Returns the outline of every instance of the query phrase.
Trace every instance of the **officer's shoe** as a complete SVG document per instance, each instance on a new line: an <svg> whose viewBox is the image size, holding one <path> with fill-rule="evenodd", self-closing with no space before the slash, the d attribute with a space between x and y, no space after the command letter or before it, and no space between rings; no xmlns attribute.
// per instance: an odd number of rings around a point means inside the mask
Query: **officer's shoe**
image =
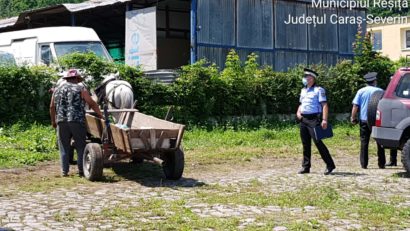
<svg viewBox="0 0 410 231"><path fill-rule="evenodd" d="M389 167L396 166L397 166L397 162L396 162L390 161L392 162L388 162L385 166Z"/></svg>
<svg viewBox="0 0 410 231"><path fill-rule="evenodd" d="M325 169L324 174L324 175L328 175L332 173L332 171L336 168L334 167L329 167Z"/></svg>
<svg viewBox="0 0 410 231"><path fill-rule="evenodd" d="M303 168L297 172L299 173L297 174L305 174L310 173L310 169L308 168Z"/></svg>
<svg viewBox="0 0 410 231"><path fill-rule="evenodd" d="M379 164L378 167L379 165L379 169L385 169L385 165L383 165Z"/></svg>

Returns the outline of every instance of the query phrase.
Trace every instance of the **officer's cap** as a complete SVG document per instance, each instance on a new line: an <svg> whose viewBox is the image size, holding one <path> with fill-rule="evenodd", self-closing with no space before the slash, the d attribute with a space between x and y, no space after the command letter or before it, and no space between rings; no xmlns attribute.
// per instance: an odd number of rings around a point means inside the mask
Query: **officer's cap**
<svg viewBox="0 0 410 231"><path fill-rule="evenodd" d="M307 76L307 75L312 76L315 78L318 76L318 73L310 69L306 68L304 68L304 75Z"/></svg>
<svg viewBox="0 0 410 231"><path fill-rule="evenodd" d="M377 79L377 73L375 72L370 72L365 75L364 76L364 77L367 83L368 82L372 82Z"/></svg>

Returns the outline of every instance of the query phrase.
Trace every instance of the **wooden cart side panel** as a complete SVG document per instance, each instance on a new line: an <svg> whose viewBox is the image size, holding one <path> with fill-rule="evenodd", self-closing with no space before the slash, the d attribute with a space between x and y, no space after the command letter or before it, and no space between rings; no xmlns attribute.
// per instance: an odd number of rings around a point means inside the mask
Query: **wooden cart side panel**
<svg viewBox="0 0 410 231"><path fill-rule="evenodd" d="M179 130L173 129L153 129L153 130L157 131L155 132L156 136L154 137L159 138L161 137L166 138L177 138L179 133ZM149 137L150 131L151 129L131 129L129 130L130 138L140 138L141 134L148 133L148 137Z"/></svg>
<svg viewBox="0 0 410 231"><path fill-rule="evenodd" d="M132 148L131 141L129 133L130 130L128 128L127 130L123 130L124 144L127 152L131 154L132 154Z"/></svg>
<svg viewBox="0 0 410 231"><path fill-rule="evenodd" d="M137 112L133 113L129 113L129 117L125 120L129 124L125 124L129 127L133 129L150 128L150 129L171 130L176 129L178 130L183 125L156 118L152 116L147 115ZM130 125L128 121L132 121L131 124ZM132 116L132 120L130 118Z"/></svg>
<svg viewBox="0 0 410 231"><path fill-rule="evenodd" d="M112 132L112 136L113 142L117 149L118 149L125 152L126 151L127 151L125 143L123 131L118 127L112 124L110 124L110 127Z"/></svg>
<svg viewBox="0 0 410 231"><path fill-rule="evenodd" d="M132 129L128 131L128 132L131 143L132 149L146 150L166 148L174 148L172 144L171 139L176 141L179 134L179 130L171 129L173 130L159 129Z"/></svg>
<svg viewBox="0 0 410 231"><path fill-rule="evenodd" d="M179 148L182 141L182 138L185 130L185 126L183 125L182 125L179 130L177 139L176 144L176 148Z"/></svg>
<svg viewBox="0 0 410 231"><path fill-rule="evenodd" d="M105 127L104 120L98 118L94 116L87 114L86 115L86 119L87 131L92 135L97 138L101 138Z"/></svg>

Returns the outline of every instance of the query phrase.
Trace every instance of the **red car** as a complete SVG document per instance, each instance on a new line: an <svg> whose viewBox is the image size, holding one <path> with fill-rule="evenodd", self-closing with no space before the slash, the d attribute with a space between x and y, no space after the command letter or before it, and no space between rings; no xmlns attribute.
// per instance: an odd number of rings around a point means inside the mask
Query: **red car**
<svg viewBox="0 0 410 231"><path fill-rule="evenodd" d="M372 130L372 137L385 148L396 149L402 150L402 162L407 172L410 172L410 67L403 67L396 71L396 72L392 77L388 86L384 94L382 92L378 92L373 95L369 104L368 116L375 119L369 122L370 124L374 122Z"/></svg>

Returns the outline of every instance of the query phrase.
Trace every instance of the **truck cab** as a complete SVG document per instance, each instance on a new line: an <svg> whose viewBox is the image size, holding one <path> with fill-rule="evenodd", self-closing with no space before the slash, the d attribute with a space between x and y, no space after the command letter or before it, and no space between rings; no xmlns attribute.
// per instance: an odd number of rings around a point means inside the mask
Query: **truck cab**
<svg viewBox="0 0 410 231"><path fill-rule="evenodd" d="M0 51L6 52L13 55L17 65L49 65L53 63L58 65L59 58L67 54L77 52L83 53L92 52L105 60L112 61L112 59L98 36L94 30L90 28L80 27L46 27L44 28L40 28L9 32L0 33Z"/></svg>

